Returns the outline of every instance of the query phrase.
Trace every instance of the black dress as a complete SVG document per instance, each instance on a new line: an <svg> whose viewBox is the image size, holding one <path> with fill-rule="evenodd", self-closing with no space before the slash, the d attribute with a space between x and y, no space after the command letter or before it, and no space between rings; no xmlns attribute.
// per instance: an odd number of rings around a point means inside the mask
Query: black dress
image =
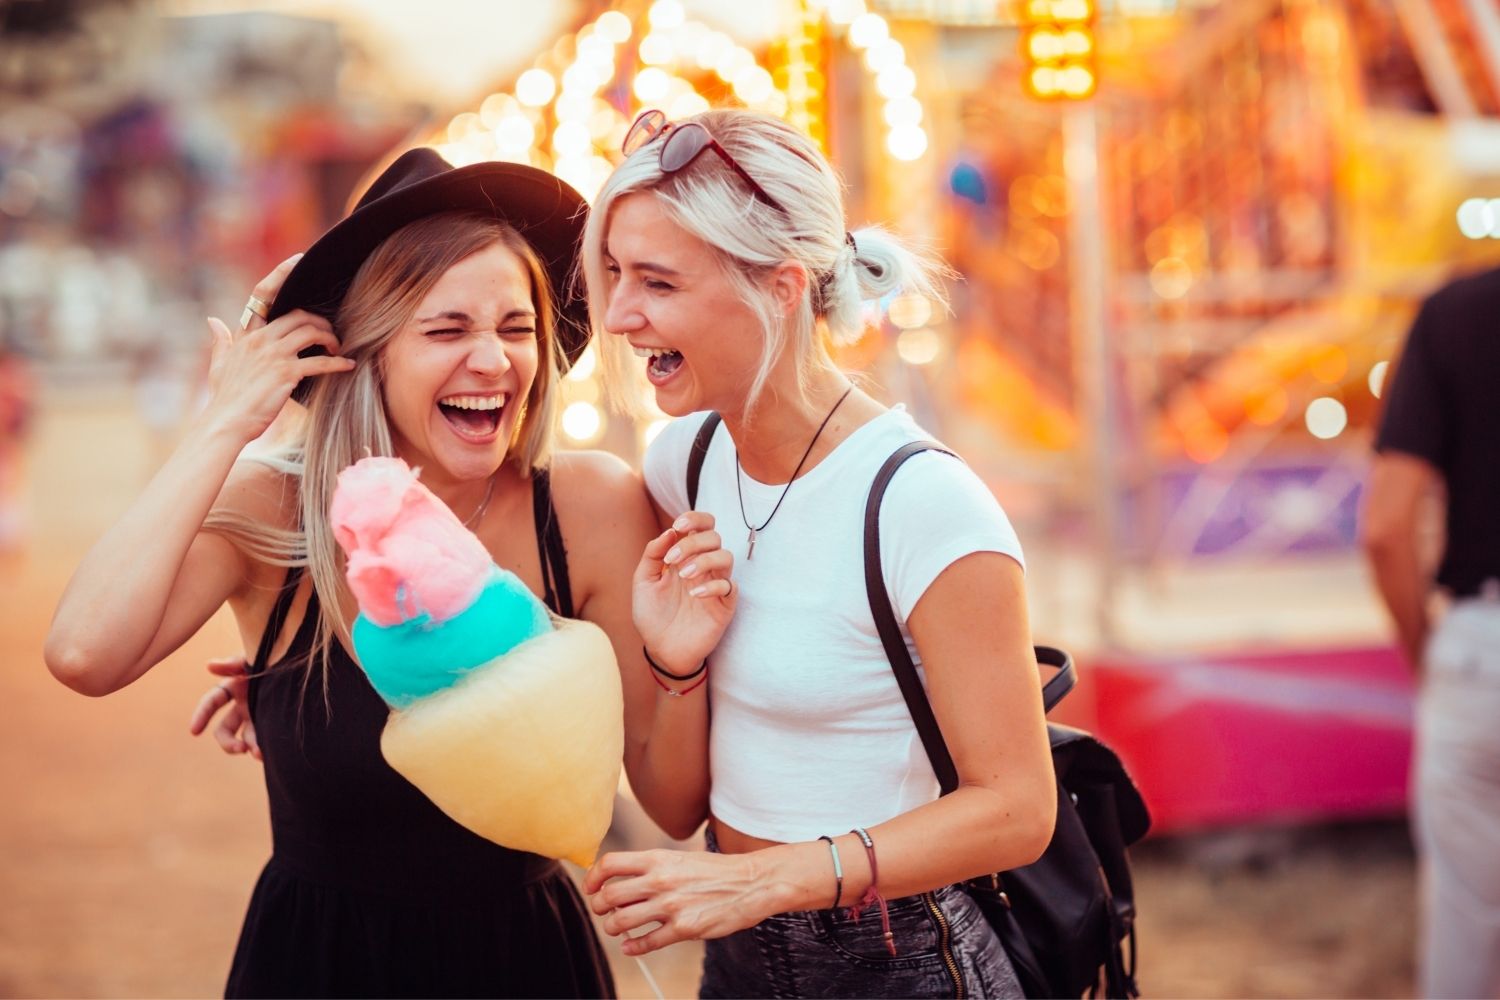
<svg viewBox="0 0 1500 1000"><path fill-rule="evenodd" d="M249 707L264 759L274 850L254 889L226 987L228 997L469 996L590 997L615 995L611 974L587 909L570 878L557 861L497 846L451 820L384 761L378 744L389 710L341 645L333 644L325 705L319 669L304 669L319 617L316 591L286 656L273 667L264 663L290 607L301 573L290 571L252 668ZM574 615L563 548L544 472L534 479L534 509L548 606L565 617Z"/></svg>

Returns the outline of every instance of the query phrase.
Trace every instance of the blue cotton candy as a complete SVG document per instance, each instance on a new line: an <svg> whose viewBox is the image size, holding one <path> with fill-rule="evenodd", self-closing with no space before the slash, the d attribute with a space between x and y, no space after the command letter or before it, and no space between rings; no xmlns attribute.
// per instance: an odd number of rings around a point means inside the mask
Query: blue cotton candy
<svg viewBox="0 0 1500 1000"><path fill-rule="evenodd" d="M388 628L376 624L360 614L351 631L357 657L374 688L392 708L404 709L418 699L447 688L472 670L553 627L545 607L516 575L498 567L472 606L453 619L436 624L427 614Z"/></svg>

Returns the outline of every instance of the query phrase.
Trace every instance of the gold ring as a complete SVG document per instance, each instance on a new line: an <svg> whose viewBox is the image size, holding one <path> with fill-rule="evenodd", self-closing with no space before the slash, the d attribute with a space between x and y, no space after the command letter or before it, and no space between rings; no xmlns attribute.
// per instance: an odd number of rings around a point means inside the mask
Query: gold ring
<svg viewBox="0 0 1500 1000"><path fill-rule="evenodd" d="M247 329L252 316L257 316L264 321L268 321L268 304L252 294L248 299L240 320L240 326L242 330Z"/></svg>

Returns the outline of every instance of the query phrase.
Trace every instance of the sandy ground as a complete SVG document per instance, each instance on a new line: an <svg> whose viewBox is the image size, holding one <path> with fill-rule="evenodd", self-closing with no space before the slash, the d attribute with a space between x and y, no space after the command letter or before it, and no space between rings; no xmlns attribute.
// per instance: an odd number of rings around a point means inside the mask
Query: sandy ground
<svg viewBox="0 0 1500 1000"><path fill-rule="evenodd" d="M50 396L32 442L29 476L30 540L22 551L0 556L0 782L9 800L0 824L0 997L213 996L220 991L250 887L270 848L259 766L187 737L186 716L206 681L203 659L235 649L232 631L222 618L139 683L101 702L78 697L49 679L39 651L50 612L77 558L143 482L158 453L119 393L71 393ZM1140 923L1140 980L1146 995L1180 997L1362 997L1411 995L1414 865L1403 825L1394 822L1295 830L1243 830L1145 843L1136 853ZM689 995L695 988L699 951L683 945L651 959L652 970L670 996ZM651 995L632 963L616 962L621 989L626 996Z"/></svg>

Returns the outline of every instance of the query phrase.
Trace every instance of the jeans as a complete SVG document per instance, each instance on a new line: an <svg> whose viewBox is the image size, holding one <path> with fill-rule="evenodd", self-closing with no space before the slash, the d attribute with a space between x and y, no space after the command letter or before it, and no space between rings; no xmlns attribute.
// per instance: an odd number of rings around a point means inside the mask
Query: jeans
<svg viewBox="0 0 1500 1000"><path fill-rule="evenodd" d="M888 901L890 921L898 954L892 958L885 945L878 908L871 907L855 922L843 908L778 914L751 928L706 943L700 998L752 997L1022 997L1020 986L999 940L975 904L962 889L950 886L930 892ZM717 849L710 831L709 850Z"/></svg>
<svg viewBox="0 0 1500 1000"><path fill-rule="evenodd" d="M1419 989L1426 998L1500 998L1500 601L1492 597L1459 601L1436 627L1425 652L1425 676L1419 696L1414 777L1414 824L1419 855L1423 919L1419 947Z"/></svg>

